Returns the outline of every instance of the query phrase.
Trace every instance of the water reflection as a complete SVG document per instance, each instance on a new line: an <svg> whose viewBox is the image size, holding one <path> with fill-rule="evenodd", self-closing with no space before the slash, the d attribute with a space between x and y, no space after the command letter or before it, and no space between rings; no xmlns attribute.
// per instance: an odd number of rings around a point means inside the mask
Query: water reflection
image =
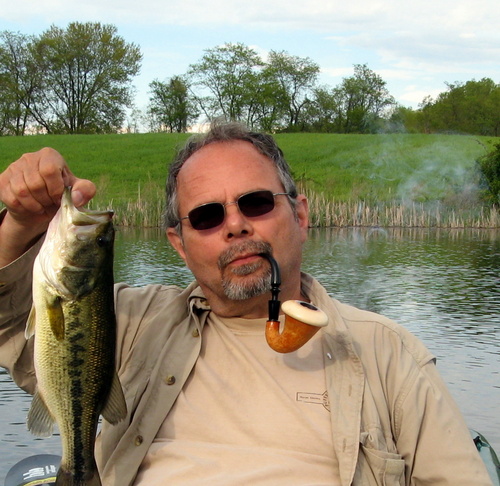
<svg viewBox="0 0 500 486"><path fill-rule="evenodd" d="M50 438L42 439L34 437L27 429L26 420L32 397L17 387L4 369L0 368L0 462L0 482L9 470L18 461L30 455L47 453L60 454L60 439L57 432Z"/></svg>
<svg viewBox="0 0 500 486"><path fill-rule="evenodd" d="M304 269L319 279L332 296L342 301L391 317L417 335L438 358L438 367L465 415L469 425L485 434L496 450L500 453L500 350L497 344L500 327L500 232L495 230L354 229L312 229L304 253ZM115 276L117 281L125 281L132 285L155 283L186 285L192 280L191 274L167 242L163 232L157 229L140 230L123 228L118 231L116 241ZM24 420L32 398L14 386L6 374L0 368L0 428L1 432L0 471L23 457L28 443L30 453L59 451L59 438L36 440L27 432Z"/></svg>
<svg viewBox="0 0 500 486"><path fill-rule="evenodd" d="M185 266L183 262L168 243L164 232L156 228L137 229L131 228L122 228L117 230L116 239L115 264L115 282L126 282L131 285L138 286L155 283L174 284L185 287L192 279L192 274Z"/></svg>

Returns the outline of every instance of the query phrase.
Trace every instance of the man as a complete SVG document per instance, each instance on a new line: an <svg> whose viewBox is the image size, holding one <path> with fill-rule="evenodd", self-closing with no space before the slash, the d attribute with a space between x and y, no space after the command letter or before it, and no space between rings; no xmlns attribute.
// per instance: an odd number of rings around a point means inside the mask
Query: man
<svg viewBox="0 0 500 486"><path fill-rule="evenodd" d="M197 279L188 289L155 285L139 289L116 284L117 327L117 367L128 406L128 419L114 427L104 422L96 453L103 485L161 485L166 484L269 485L485 485L491 483L458 410L436 370L433 357L418 340L395 323L379 315L352 308L330 298L324 288L310 276L300 273L301 253L308 226L307 198L297 193L282 153L271 137L247 131L237 124L217 125L203 138L188 142L171 167L167 187L167 237ZM0 283L0 340L3 344L0 361L20 386L32 393L35 385L30 342L24 342L23 325L29 309L31 266L43 233L58 206L64 185L72 185L75 204L85 204L96 192L92 183L75 177L59 154L47 149L23 156L0 175L0 198L7 207L0 229ZM272 254L281 268L281 300L298 299L310 302L326 312L330 323L295 353L278 354L265 345L264 328L268 310L270 264L262 254Z"/></svg>

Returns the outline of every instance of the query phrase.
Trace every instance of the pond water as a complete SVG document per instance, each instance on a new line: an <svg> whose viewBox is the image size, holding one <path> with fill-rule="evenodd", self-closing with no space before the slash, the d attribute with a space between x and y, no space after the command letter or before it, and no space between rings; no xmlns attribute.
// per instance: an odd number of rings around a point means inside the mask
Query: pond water
<svg viewBox="0 0 500 486"><path fill-rule="evenodd" d="M500 448L500 351L498 344L500 325L500 231L494 230L353 229L312 229L305 253L303 269L318 278L333 296L341 301L383 314L397 321L419 337L438 358L438 368L465 416L468 426L484 434L499 454ZM138 285L149 283L175 283L181 286L191 282L191 274L172 250L159 230L139 230L119 229L116 241L116 280ZM39 453L60 453L59 436L37 440L26 431L25 418L32 398L18 389L0 368L0 482L11 466L24 457Z"/></svg>

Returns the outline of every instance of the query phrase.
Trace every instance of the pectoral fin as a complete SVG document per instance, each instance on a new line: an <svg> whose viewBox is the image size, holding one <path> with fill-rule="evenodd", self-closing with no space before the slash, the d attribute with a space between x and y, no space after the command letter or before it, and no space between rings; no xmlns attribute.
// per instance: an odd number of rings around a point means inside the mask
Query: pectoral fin
<svg viewBox="0 0 500 486"><path fill-rule="evenodd" d="M54 335L59 342L64 338L65 328L65 321L60 297L55 296L51 299L46 301L46 309L51 329Z"/></svg>
<svg viewBox="0 0 500 486"><path fill-rule="evenodd" d="M37 391L33 397L30 409L28 413L27 422L27 429L33 434L39 437L50 437L52 434L54 421L42 397Z"/></svg>
<svg viewBox="0 0 500 486"><path fill-rule="evenodd" d="M102 415L107 421L113 425L115 425L126 417L127 413L127 409L122 387L117 374L114 372L111 388L105 405L102 411Z"/></svg>
<svg viewBox="0 0 500 486"><path fill-rule="evenodd" d="M35 334L36 316L35 306L33 304L26 323L25 336L27 340L30 338Z"/></svg>

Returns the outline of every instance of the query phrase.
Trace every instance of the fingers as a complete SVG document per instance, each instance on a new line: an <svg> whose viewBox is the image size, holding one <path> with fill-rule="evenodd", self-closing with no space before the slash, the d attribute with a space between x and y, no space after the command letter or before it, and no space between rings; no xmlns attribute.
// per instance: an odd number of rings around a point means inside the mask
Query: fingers
<svg viewBox="0 0 500 486"><path fill-rule="evenodd" d="M58 205L64 188L64 182L62 176L65 161L59 153L50 149L43 149L38 152L25 154L18 160L9 166L6 172L6 181L0 180L2 189L2 199L9 209L14 212L24 212L41 213L47 208Z"/></svg>
<svg viewBox="0 0 500 486"><path fill-rule="evenodd" d="M92 182L78 178L71 172L64 159L56 150L45 148L37 152L25 154L18 160L9 166L0 176L0 198L6 206L12 216L19 220L28 219L35 216L50 219L59 207L63 191L65 186L72 186L74 193L73 197L75 204L82 205L87 203L95 193L95 187Z"/></svg>

